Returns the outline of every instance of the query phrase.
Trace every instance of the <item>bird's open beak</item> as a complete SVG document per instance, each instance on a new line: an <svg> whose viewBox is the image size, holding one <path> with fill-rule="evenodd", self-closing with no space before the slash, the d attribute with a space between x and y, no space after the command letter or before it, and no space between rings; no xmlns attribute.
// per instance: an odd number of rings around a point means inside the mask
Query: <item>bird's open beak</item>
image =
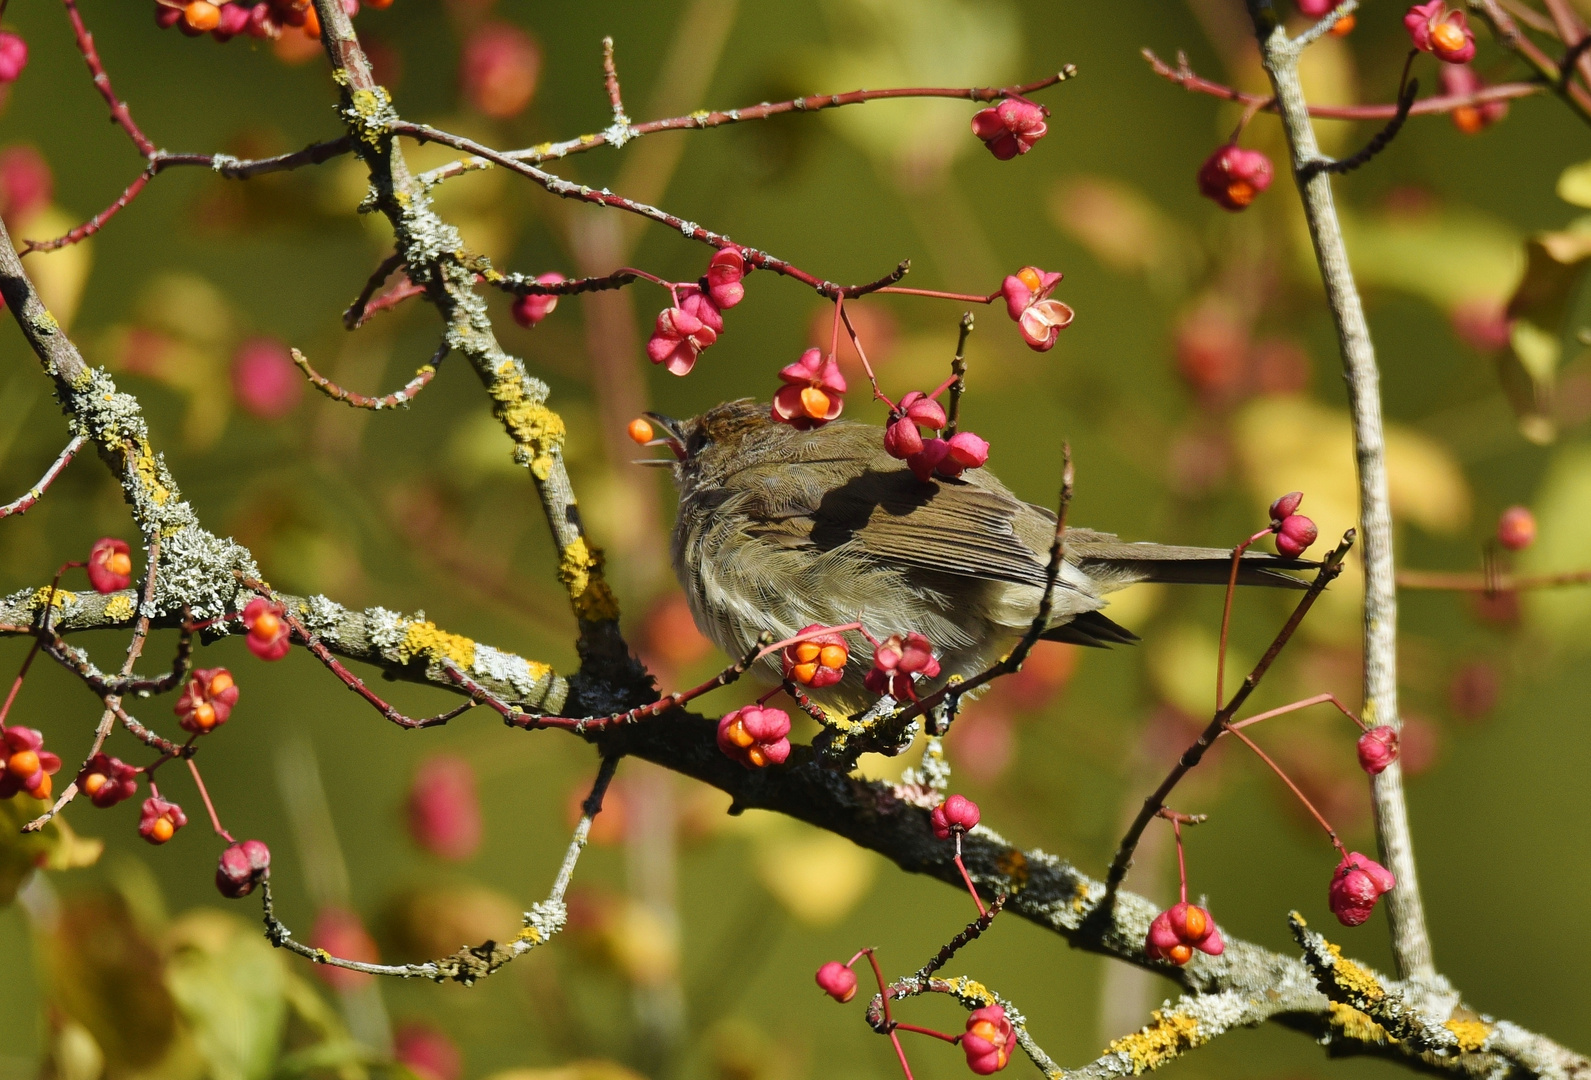
<svg viewBox="0 0 1591 1080"><path fill-rule="evenodd" d="M639 465L658 467L663 466L672 467L676 461L683 461L686 457L684 438L679 421L656 412L647 412L643 414L661 434L643 445L650 446L666 445L672 451L675 460L663 459L641 459L634 462Z"/></svg>

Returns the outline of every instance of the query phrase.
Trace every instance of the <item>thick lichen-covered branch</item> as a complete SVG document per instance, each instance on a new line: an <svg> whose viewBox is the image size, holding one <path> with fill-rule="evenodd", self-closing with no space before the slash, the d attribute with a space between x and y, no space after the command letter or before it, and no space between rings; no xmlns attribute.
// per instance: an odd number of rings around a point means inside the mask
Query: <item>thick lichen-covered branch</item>
<svg viewBox="0 0 1591 1080"><path fill-rule="evenodd" d="M560 574L581 624L584 643L611 657L625 654L617 632L618 603L601 574L601 555L586 538L562 453L566 431L562 419L547 405L548 385L530 375L521 360L506 353L496 339L483 297L475 291L476 270L457 230L436 215L425 187L410 172L393 131L400 120L387 91L377 83L339 0L316 0L325 44L341 94L338 110L357 153L369 171L370 189L362 209L380 211L394 227L396 251L411 281L425 289L445 327L445 345L466 357L489 392L494 414L512 440L514 457L534 478L560 557Z"/></svg>
<svg viewBox="0 0 1591 1080"><path fill-rule="evenodd" d="M353 611L323 596L301 597L274 592L274 598L285 605L332 652L341 657L375 665L397 678L456 689L448 674L449 665L468 673L480 686L501 699L535 711L557 711L569 696L569 682L546 665L442 629L422 617L409 617L382 607ZM132 627L137 617L137 594L129 590L102 595L57 589L54 595L50 629L62 633ZM30 634L38 626L49 588L24 589L0 599L0 636ZM151 625L155 628L179 628L184 622L180 605L155 611ZM222 622L208 628L212 636L235 628L236 623ZM100 675L85 659L86 671Z"/></svg>

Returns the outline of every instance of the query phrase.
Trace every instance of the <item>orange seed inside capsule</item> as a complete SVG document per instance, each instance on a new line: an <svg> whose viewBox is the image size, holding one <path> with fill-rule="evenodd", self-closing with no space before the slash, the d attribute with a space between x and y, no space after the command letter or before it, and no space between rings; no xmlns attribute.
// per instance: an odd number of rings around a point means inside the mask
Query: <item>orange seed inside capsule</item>
<svg viewBox="0 0 1591 1080"><path fill-rule="evenodd" d="M1183 944L1178 944L1167 950L1167 955L1174 963L1179 965L1186 964L1191 957L1192 951L1190 946Z"/></svg>
<svg viewBox="0 0 1591 1080"><path fill-rule="evenodd" d="M822 418L827 415L830 405L830 400L827 394L821 390L814 387L807 387L802 390L800 395L803 408L809 417L815 418Z"/></svg>
<svg viewBox="0 0 1591 1080"><path fill-rule="evenodd" d="M841 645L829 645L822 648L819 658L822 666L833 669L842 668L848 660L848 649Z"/></svg>
<svg viewBox="0 0 1591 1080"><path fill-rule="evenodd" d="M158 842L163 843L171 839L175 830L169 818L161 817L155 821L151 829L151 835Z"/></svg>

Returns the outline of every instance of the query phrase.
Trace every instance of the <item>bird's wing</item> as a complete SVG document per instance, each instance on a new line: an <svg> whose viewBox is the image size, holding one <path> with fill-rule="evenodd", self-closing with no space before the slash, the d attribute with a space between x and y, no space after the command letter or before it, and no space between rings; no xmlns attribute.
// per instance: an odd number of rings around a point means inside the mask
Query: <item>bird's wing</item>
<svg viewBox="0 0 1591 1080"><path fill-rule="evenodd" d="M1047 564L1026 539L1028 533L1052 534L1054 528L992 478L920 481L901 463L882 454L868 455L862 468L826 491L817 486L778 484L780 505L767 505L753 535L786 547L807 547L828 551L847 545L880 562L955 576L989 579L1043 588Z"/></svg>

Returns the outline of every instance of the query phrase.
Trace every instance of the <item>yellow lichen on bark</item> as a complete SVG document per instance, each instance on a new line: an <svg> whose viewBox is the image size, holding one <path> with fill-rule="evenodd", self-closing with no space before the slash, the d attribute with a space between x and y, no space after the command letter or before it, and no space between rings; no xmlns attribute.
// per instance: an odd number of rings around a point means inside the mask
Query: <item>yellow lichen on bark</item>
<svg viewBox="0 0 1591 1080"><path fill-rule="evenodd" d="M38 607L48 603L58 609L63 609L68 604L76 601L76 595L70 591L59 589L54 590L53 600L50 587L41 587L33 594L33 606Z"/></svg>
<svg viewBox="0 0 1591 1080"><path fill-rule="evenodd" d="M511 360L498 368L490 393L496 403L495 414L516 444L524 461L538 480L546 480L551 472L554 454L561 449L567 433L563 419L544 404L540 398L531 396Z"/></svg>
<svg viewBox="0 0 1591 1080"><path fill-rule="evenodd" d="M435 660L447 659L463 669L468 670L475 660L475 644L473 640L441 630L429 621L407 623L404 638L396 650L406 662L421 655Z"/></svg>
<svg viewBox="0 0 1591 1080"><path fill-rule="evenodd" d="M141 441L138 450L131 463L132 470L138 481L151 500L157 505L163 505L171 498L171 491L160 482L158 466L147 441Z"/></svg>
<svg viewBox="0 0 1591 1080"><path fill-rule="evenodd" d="M1157 1068L1178 1057L1184 1050L1192 1048L1204 1041L1196 1019L1185 1015L1157 1010L1152 1015L1152 1023L1134 1034L1115 1040L1106 1048L1106 1053L1123 1054L1129 1059L1134 1076Z"/></svg>
<svg viewBox="0 0 1591 1080"><path fill-rule="evenodd" d="M1492 1030L1490 1025L1478 1020L1469 1020L1451 1019L1445 1022L1444 1027L1454 1034L1462 1051L1471 1052L1482 1049Z"/></svg>
<svg viewBox="0 0 1591 1080"><path fill-rule="evenodd" d="M1381 1001L1387 993L1373 974L1357 964L1342 957L1340 947L1333 944L1327 944L1335 959L1332 974L1333 981L1341 988L1367 1002Z"/></svg>
<svg viewBox="0 0 1591 1080"><path fill-rule="evenodd" d="M1337 1002L1329 1002L1330 1022L1336 1028L1347 1038L1366 1043L1383 1044L1393 1041L1383 1028L1366 1014L1348 1005Z"/></svg>
<svg viewBox="0 0 1591 1080"><path fill-rule="evenodd" d="M580 620L592 622L617 620L618 615L617 601L610 588L602 578L603 557L600 550L590 548L583 538L578 538L563 549L560 561L559 575L569 592L576 615Z"/></svg>
<svg viewBox="0 0 1591 1080"><path fill-rule="evenodd" d="M119 621L131 618L136 610L136 606L131 596L124 594L117 594L107 601L104 611L105 617L110 620Z"/></svg>

